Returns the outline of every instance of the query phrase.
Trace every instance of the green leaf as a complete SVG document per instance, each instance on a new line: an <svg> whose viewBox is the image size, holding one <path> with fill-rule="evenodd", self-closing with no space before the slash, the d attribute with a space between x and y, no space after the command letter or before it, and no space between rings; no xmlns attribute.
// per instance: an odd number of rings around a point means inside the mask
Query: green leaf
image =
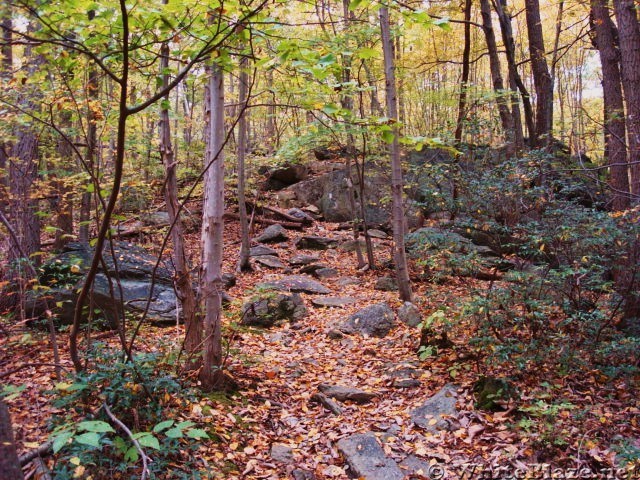
<svg viewBox="0 0 640 480"><path fill-rule="evenodd" d="M183 433L182 429L175 427L166 431L165 434L168 438L183 438Z"/></svg>
<svg viewBox="0 0 640 480"><path fill-rule="evenodd" d="M450 32L452 31L451 25L448 18L440 18L442 19L437 19L433 21L433 24L439 27L445 31Z"/></svg>
<svg viewBox="0 0 640 480"><path fill-rule="evenodd" d="M394 141L395 136L392 130L384 130L382 133L382 137L383 141L390 144L391 143Z"/></svg>
<svg viewBox="0 0 640 480"><path fill-rule="evenodd" d="M106 433L107 432L115 432L115 430L107 423L103 421L83 421L78 424L78 430L84 430L90 432Z"/></svg>
<svg viewBox="0 0 640 480"><path fill-rule="evenodd" d="M357 58L364 60L370 59L376 57L377 53L378 52L374 49L366 47L365 47L358 49L355 54Z"/></svg>
<svg viewBox="0 0 640 480"><path fill-rule="evenodd" d="M139 457L138 452L135 446L133 446L128 449L126 453L125 452L124 460L131 463L135 463L138 461Z"/></svg>
<svg viewBox="0 0 640 480"><path fill-rule="evenodd" d="M141 446L152 448L159 450L160 446L158 439L149 432L143 432L140 434L133 435L137 439Z"/></svg>
<svg viewBox="0 0 640 480"><path fill-rule="evenodd" d="M89 193L93 193L95 190L95 185L92 183L88 183L86 187L86 192Z"/></svg>
<svg viewBox="0 0 640 480"><path fill-rule="evenodd" d="M177 428L182 430L183 429L191 427L195 425L195 423L191 421L184 421L177 424L176 427Z"/></svg>
<svg viewBox="0 0 640 480"><path fill-rule="evenodd" d="M363 0L351 0L351 1L349 5L349 10L352 11L356 10L358 7L359 6L362 4Z"/></svg>
<svg viewBox="0 0 640 480"><path fill-rule="evenodd" d="M208 440L209 436L204 430L200 429L191 429L186 432L187 436L194 439L207 438Z"/></svg>
<svg viewBox="0 0 640 480"><path fill-rule="evenodd" d="M91 446L98 448L100 447L100 435L95 432L88 432L75 437L75 441L79 443Z"/></svg>
<svg viewBox="0 0 640 480"><path fill-rule="evenodd" d="M167 420L157 424L153 429L153 432L158 433L170 427L174 424L174 420Z"/></svg>
<svg viewBox="0 0 640 480"><path fill-rule="evenodd" d="M52 450L55 455L68 443L69 439L73 437L74 433L73 431L64 431L55 437L52 444Z"/></svg>
<svg viewBox="0 0 640 480"><path fill-rule="evenodd" d="M322 111L328 115L331 115L336 113L340 111L341 109L338 105L331 103L332 104L327 104L323 106Z"/></svg>

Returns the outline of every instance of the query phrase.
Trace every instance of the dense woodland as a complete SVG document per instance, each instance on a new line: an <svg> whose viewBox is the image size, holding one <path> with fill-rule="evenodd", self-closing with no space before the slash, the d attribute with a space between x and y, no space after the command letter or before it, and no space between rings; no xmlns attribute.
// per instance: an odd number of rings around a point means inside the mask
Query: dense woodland
<svg viewBox="0 0 640 480"><path fill-rule="evenodd" d="M357 0L63 1L7 0L0 7L0 339L0 475L1 479L362 478L369 480L488 478L640 478L640 287L640 21L634 0L534 0L388 1Z"/></svg>

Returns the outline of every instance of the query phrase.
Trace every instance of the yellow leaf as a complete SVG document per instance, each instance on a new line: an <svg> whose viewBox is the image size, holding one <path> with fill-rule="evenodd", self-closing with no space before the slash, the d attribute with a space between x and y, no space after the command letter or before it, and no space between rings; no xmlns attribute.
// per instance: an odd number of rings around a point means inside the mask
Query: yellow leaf
<svg viewBox="0 0 640 480"><path fill-rule="evenodd" d="M232 442L231 444L230 442L229 448L234 451L238 449L238 445L239 446L237 442Z"/></svg>
<svg viewBox="0 0 640 480"><path fill-rule="evenodd" d="M76 456L77 457L72 457L69 461L72 465L76 465L76 466L80 465L80 458Z"/></svg>

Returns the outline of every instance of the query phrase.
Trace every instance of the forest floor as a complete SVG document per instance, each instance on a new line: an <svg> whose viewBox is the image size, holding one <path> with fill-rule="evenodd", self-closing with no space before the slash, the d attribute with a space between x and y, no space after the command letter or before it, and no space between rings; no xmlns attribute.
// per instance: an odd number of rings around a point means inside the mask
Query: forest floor
<svg viewBox="0 0 640 480"><path fill-rule="evenodd" d="M195 456L195 468L210 472L210 477L231 479L348 478L345 463L336 446L337 440L355 433L375 432L387 456L399 462L410 453L441 468L413 478L506 478L519 468L531 478L552 478L540 474L541 464L549 464L563 472L554 478L640 478L638 471L613 474L616 461L612 445L618 435L628 439L640 439L640 404L636 377L609 381L599 373L545 371L523 372L517 376L517 395L499 412L476 410L473 386L480 376L514 375L479 358L468 344L475 328L470 319L457 318L448 334L455 346L421 362L416 354L421 333L401 323L385 338L348 336L338 339L329 338L326 333L356 310L383 300L395 309L401 305L396 293L374 290L376 278L393 272L382 270L358 271L354 253L333 249L317 252L323 263L339 270L339 277L356 277L360 283L339 288L334 279L320 280L336 295L356 297L357 303L342 308L318 308L311 305L310 295L302 294L310 314L297 323L267 329L229 328L226 332L230 342L227 368L239 385L237 393L205 395L187 404L178 399L170 399L165 407L181 419L194 421L217 439L203 442ZM58 414L46 393L55 386L49 335L20 325L5 326L0 364L3 384L26 387L9 402L20 453L36 447L47 439L49 419ZM450 382L457 386L458 427L452 431L424 432L411 423L410 412ZM489 282L453 277L439 283L413 283L416 302L424 316L443 306L452 306ZM309 401L321 383L355 387L378 394L370 404L342 403L343 415L336 415ZM283 273L257 265L253 272L238 274L238 283L227 292L235 301L227 309L227 319L237 319L242 303L259 283ZM183 336L182 327L146 327L137 344L138 351L178 350ZM290 241L274 245L283 262L295 254L294 240L302 234L346 238L350 235L336 225L318 222L301 232L290 231ZM237 223L228 222L225 251L225 271L233 271L239 249ZM392 371L405 367L418 369L420 387L394 389ZM389 240L376 240L376 254L381 264L388 259L391 245ZM62 331L58 337L63 365L71 371L67 346L68 334ZM272 458L273 444L289 447L284 459ZM585 467L601 477L571 477ZM98 334L103 340L117 345L115 333ZM191 234L188 243L197 249L199 235ZM147 246L153 251L154 239L147 239Z"/></svg>

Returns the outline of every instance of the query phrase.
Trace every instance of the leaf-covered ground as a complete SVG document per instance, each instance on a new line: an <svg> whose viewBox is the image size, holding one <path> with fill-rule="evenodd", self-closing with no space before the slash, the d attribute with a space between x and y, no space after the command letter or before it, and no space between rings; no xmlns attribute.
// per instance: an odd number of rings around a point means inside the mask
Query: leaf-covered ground
<svg viewBox="0 0 640 480"><path fill-rule="evenodd" d="M331 340L326 333L355 310L384 300L395 308L400 306L396 293L374 290L375 279L392 271L358 271L354 254L333 249L319 252L321 262L339 270L341 277L356 277L360 284L338 287L334 279L322 280L335 294L356 297L358 303L342 308L314 308L308 295L302 294L310 314L300 322L269 329L227 328L229 347L228 370L241 386L236 393L207 395L187 404L178 398L166 399L167 415L196 422L212 435L192 458L198 470L209 471L212 478L284 479L310 471L318 478L348 478L335 442L355 432L377 432L387 455L399 461L409 453L444 467L445 478L478 478L479 468L508 472L546 463L570 473L583 467L603 474L616 465L612 446L617 438L638 439L640 435L637 377L610 382L599 373L543 371L518 376L516 396L499 413L476 410L473 383L481 376L515 374L488 364L467 345L475 327L465 318L455 320L449 336L456 346L422 362L417 358L419 332L399 322L393 332L384 339L348 336ZM25 387L9 401L20 452L32 449L47 439L49 418L60 413L53 408L44 392L54 387L53 359L47 334L19 325L4 323L0 369L3 384ZM412 426L409 413L449 382L458 386L459 429L431 435ZM424 315L464 298L479 281L451 278L442 283L414 283L415 300ZM378 394L370 404L342 404L344 414L337 416L309 400L321 383L348 385ZM226 311L229 324L238 320L241 302L253 292L256 284L283 273L259 266L251 273L238 275L238 284L228 292L236 300ZM179 349L182 336L181 327L158 328L146 326L138 343L138 350ZM419 388L394 388L391 371L405 367L419 369ZM234 271L238 248L236 225L230 224L227 237L225 271ZM349 232L337 230L337 226L317 223L303 233L346 238ZM291 447L294 456L289 464L272 459L271 448L275 443ZM275 246L284 261L296 253L293 240L302 233L291 231L291 241ZM381 264L389 258L390 242L376 239L376 253ZM66 343L68 337L63 331L58 338L64 365L71 370ZM97 334L104 340L117 346L114 333ZM192 235L189 244L197 245L198 235ZM637 469L630 478L640 478Z"/></svg>

